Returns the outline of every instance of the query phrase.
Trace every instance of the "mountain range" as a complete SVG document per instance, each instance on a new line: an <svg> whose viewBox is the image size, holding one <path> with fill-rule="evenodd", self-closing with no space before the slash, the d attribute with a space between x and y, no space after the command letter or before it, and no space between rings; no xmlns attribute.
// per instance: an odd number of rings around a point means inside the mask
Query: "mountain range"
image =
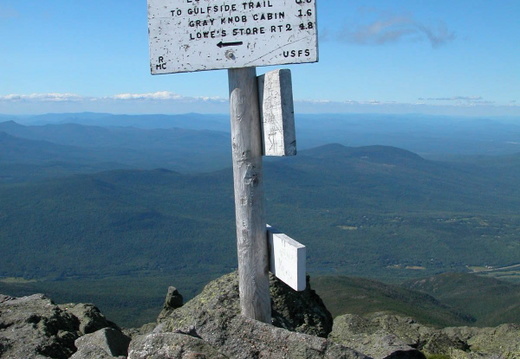
<svg viewBox="0 0 520 359"><path fill-rule="evenodd" d="M34 288L53 290L69 301L89 301L75 296L83 293L96 302L117 308L147 301L150 297L130 290L145 287L159 302L163 296L161 289L173 280L185 285L187 297L194 295L206 281L236 268L233 189L228 131L213 130L83 125L79 123L60 123L71 116L65 115L54 123L0 122L0 277L0 287L22 291ZM376 279L391 283L423 278L447 272L493 271L512 281L518 281L518 272L499 270L519 263L520 191L517 185L520 172L520 154L513 152L519 137L515 123L495 121L477 121L471 134L475 136L450 152L450 147L464 136L465 120L450 129L443 129L443 121L418 124L406 133L410 120L374 118L347 133L339 129L354 125L354 119L348 117L343 124L333 116L323 126L324 138L357 137L358 142L382 139L386 134L403 145L421 142L428 156L390 145L348 146L343 142L301 149L296 157L266 158L264 169L267 222L307 246L309 273L316 276L345 275ZM377 121L392 129L386 132L377 126L372 137L362 136ZM490 146L483 145L485 128L498 135ZM411 134L422 134L428 126L435 128L428 143L424 137L408 138ZM319 115L312 124L304 124L301 132L318 130ZM109 288L125 288L120 296ZM468 319L455 310L453 318ZM416 288L435 296L428 287ZM99 115L99 122L115 117ZM210 119L220 124L222 116ZM472 157L461 157L467 150ZM458 129L450 138L449 130ZM501 155L488 156L495 151Z"/></svg>
<svg viewBox="0 0 520 359"><path fill-rule="evenodd" d="M307 149L331 143L338 143L354 147L372 145L383 145L403 148L427 157L462 155L496 155L516 153L520 152L520 131L519 118L469 118L461 117L429 116L417 114L402 115L374 114L297 114L295 116L297 140L299 149ZM10 120L27 126L38 127L49 125L77 124L85 126L106 127L131 127L141 129L163 129L180 128L190 130L205 130L230 133L229 114L213 115L190 114L174 115L123 115L99 113L67 113L29 116L0 116L1 123Z"/></svg>

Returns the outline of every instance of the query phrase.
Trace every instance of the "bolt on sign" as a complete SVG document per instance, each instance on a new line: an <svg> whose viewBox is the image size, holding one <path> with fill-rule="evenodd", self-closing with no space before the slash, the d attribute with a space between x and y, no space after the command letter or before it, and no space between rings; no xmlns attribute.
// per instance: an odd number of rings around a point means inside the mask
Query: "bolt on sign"
<svg viewBox="0 0 520 359"><path fill-rule="evenodd" d="M299 63L318 62L318 54L316 12L316 0L272 0L254 1L232 0L148 0L148 15L151 68L152 74L162 74L220 69L227 69Z"/></svg>

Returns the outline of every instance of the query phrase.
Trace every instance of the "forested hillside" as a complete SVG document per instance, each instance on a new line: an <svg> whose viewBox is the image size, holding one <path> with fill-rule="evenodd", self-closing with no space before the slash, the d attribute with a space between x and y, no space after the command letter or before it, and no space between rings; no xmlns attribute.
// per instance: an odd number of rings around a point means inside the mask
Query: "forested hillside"
<svg viewBox="0 0 520 359"><path fill-rule="evenodd" d="M171 128L163 130L59 124L23 126L13 122L5 122L0 125L0 278L0 290L22 293L49 291L60 301L93 301L115 313L144 318L160 305L167 285L181 286L185 295L190 298L209 280L237 268L232 174L229 168L229 135L225 132ZM509 281L519 281L515 265L519 264L520 190L517 185L520 172L520 154L512 153L492 157L473 154L469 157L449 157L450 162L433 160L401 148L382 145L350 147L340 144L330 144L300 151L296 157L265 159L264 170L267 222L307 246L307 265L310 275L345 275L367 277L394 283L453 271L466 272L486 270ZM516 125L495 128L505 151L506 127L514 140ZM394 139L406 143L402 125L394 129ZM453 139L435 138L438 153ZM369 127L360 125L353 133L364 133ZM474 146L482 139L478 137L465 145ZM326 126L334 130L334 120ZM479 135L483 126L471 133ZM424 133L420 126L413 131ZM102 116L96 121L108 120Z"/></svg>
<svg viewBox="0 0 520 359"><path fill-rule="evenodd" d="M266 163L265 170L267 216L269 223L308 245L309 270L313 272L335 272L383 277L403 278L482 265L498 266L514 264L520 257L517 235L520 224L518 212L520 194L515 182L483 167L447 164L429 161L407 151L389 147L348 148L340 145L332 145L302 152L299 156ZM33 278L123 274L145 270L169 270L211 268L219 273L234 267L234 222L231 172L227 170L197 175L185 175L165 170L140 171L119 170L87 175L80 175L33 183L3 185L0 189L2 200L0 222L2 264L0 275Z"/></svg>

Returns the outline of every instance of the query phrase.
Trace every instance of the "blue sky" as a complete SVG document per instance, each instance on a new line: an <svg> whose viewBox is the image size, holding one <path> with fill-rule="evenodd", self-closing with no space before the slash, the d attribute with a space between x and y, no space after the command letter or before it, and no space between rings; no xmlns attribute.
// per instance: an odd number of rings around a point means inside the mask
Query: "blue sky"
<svg viewBox="0 0 520 359"><path fill-rule="evenodd" d="M516 0L435 0L425 1L409 0L375 1L317 0L320 56L319 63L287 66L292 72L296 112L377 113L418 113L475 116L520 116L520 1ZM186 112L227 113L228 86L226 70L154 76L149 73L149 60L146 1L96 0L0 0L0 114L22 114L87 111L121 113L182 113ZM259 74L277 67L266 67L257 69ZM217 4L231 2L224 0L214 0Z"/></svg>

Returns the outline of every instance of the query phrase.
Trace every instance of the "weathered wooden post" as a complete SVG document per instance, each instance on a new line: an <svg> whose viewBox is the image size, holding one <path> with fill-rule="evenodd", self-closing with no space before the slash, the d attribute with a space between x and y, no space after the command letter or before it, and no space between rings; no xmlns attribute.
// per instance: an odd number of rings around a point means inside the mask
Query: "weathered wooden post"
<svg viewBox="0 0 520 359"><path fill-rule="evenodd" d="M263 175L262 166L262 142L256 71L255 68L228 69L230 97L231 129L234 183L239 283L241 312L245 316L265 322L271 323L271 307L269 291L269 265L268 246L266 240L266 225L264 213Z"/></svg>
<svg viewBox="0 0 520 359"><path fill-rule="evenodd" d="M254 1L230 0L221 2L212 0L148 0L148 13L150 52L150 66L152 74L166 74L228 68L230 96L232 149L234 178L240 291L242 314L251 318L267 322L271 320L268 274L269 266L269 254L263 201L262 138L258 88L255 66L314 62L318 60L316 12L316 0L270 0ZM279 83L286 83L291 76L284 72L273 80L267 90L272 92L262 94L266 108L262 109L271 125L267 131L277 146L270 146L266 154L279 155L295 154L293 135L287 136L277 130L292 122L284 115L292 105L292 93L280 90ZM275 97L291 95L290 106ZM269 109L273 104L281 109ZM284 123L280 127L277 123L278 119ZM284 239L280 243L293 243ZM299 257L304 252L298 249Z"/></svg>

